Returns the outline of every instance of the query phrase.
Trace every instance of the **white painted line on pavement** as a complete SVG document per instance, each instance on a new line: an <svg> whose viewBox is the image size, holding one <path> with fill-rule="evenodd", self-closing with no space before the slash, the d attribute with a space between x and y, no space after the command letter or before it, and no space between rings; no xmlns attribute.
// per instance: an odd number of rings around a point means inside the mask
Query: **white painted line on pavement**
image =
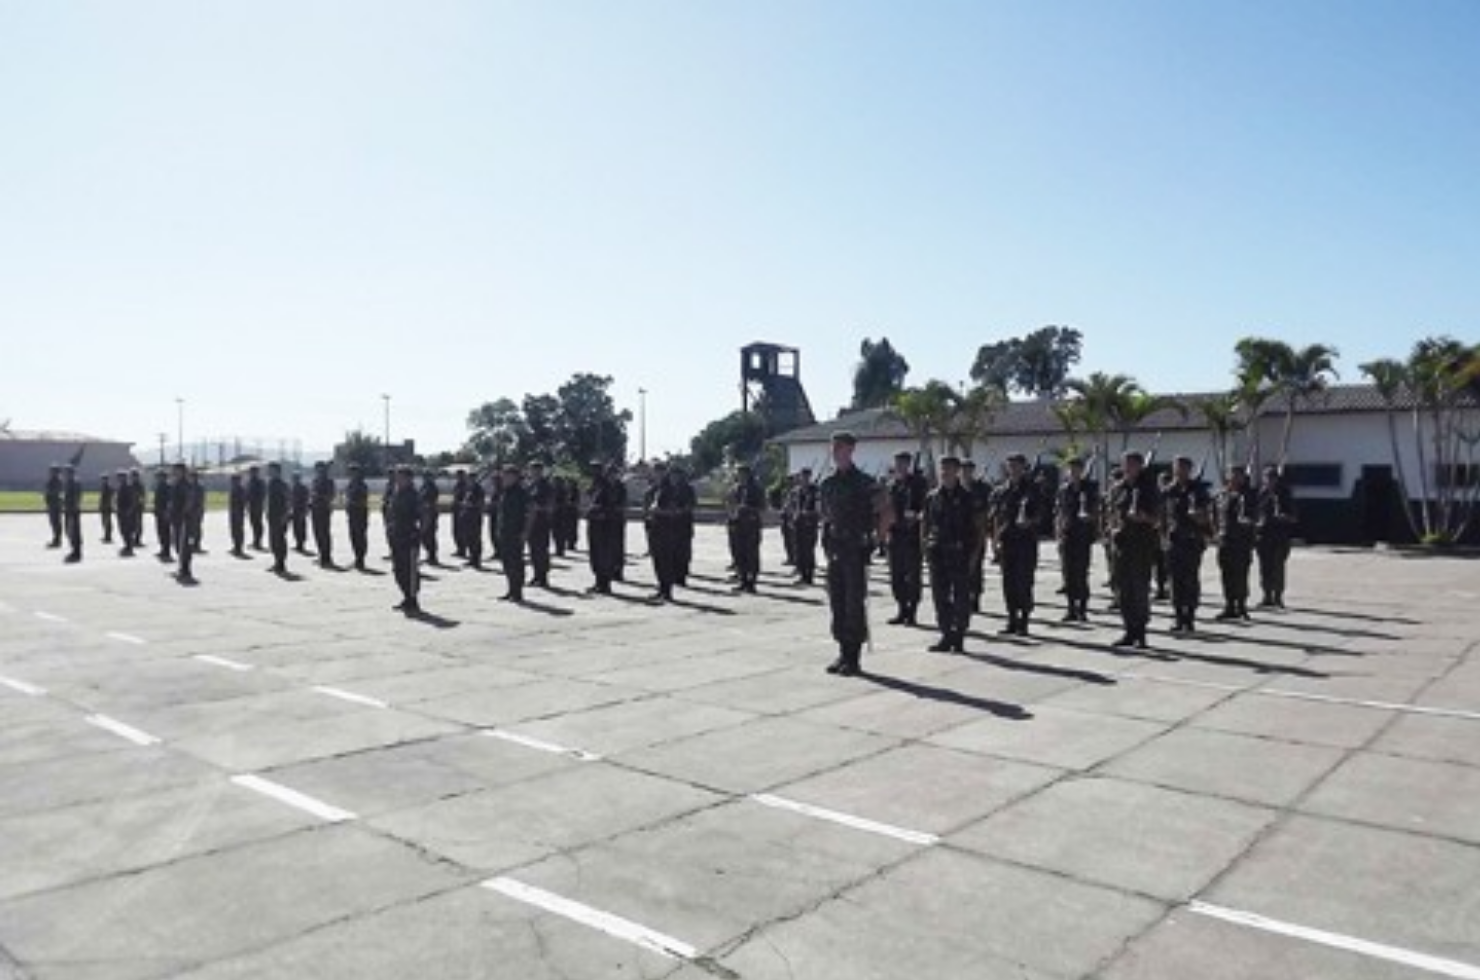
<svg viewBox="0 0 1480 980"><path fill-rule="evenodd" d="M789 811L864 831L891 837L923 846L934 846L941 839L936 835L914 831L852 815L768 794L755 794L749 799L768 807Z"/></svg>
<svg viewBox="0 0 1480 980"><path fill-rule="evenodd" d="M231 777L232 783L252 790L309 813L331 823L358 819L356 814L333 806L282 785L252 774L245 774Z"/></svg>
<svg viewBox="0 0 1480 980"><path fill-rule="evenodd" d="M64 617L47 612L37 610L33 614L38 618L45 621L63 623L68 621Z"/></svg>
<svg viewBox="0 0 1480 980"><path fill-rule="evenodd" d="M371 707L384 709L390 707L387 703L381 700L347 691L338 688L326 686L314 686L313 690L319 693L345 701Z"/></svg>
<svg viewBox="0 0 1480 980"><path fill-rule="evenodd" d="M581 761L592 762L600 760L601 756L579 749L566 747L532 737L501 729L482 729L481 734L536 750L569 756Z"/></svg>
<svg viewBox="0 0 1480 980"><path fill-rule="evenodd" d="M45 689L27 682L7 677L0 677L0 685L11 689L19 693L30 696L41 696L46 693Z"/></svg>
<svg viewBox="0 0 1480 980"><path fill-rule="evenodd" d="M689 944L618 916L505 877L497 877L482 883L482 887L571 920L633 944L670 959L693 960L697 955L697 949Z"/></svg>
<svg viewBox="0 0 1480 980"><path fill-rule="evenodd" d="M255 669L252 665L209 654L194 655L193 659L238 672L246 672Z"/></svg>
<svg viewBox="0 0 1480 980"><path fill-rule="evenodd" d="M1346 698L1335 696L1273 688L1246 687L1232 684L1167 677L1158 675L1125 672L1113 675L1122 679L1139 680L1174 685L1308 701L1423 715L1480 721L1480 712L1382 701Z"/></svg>
<svg viewBox="0 0 1480 980"><path fill-rule="evenodd" d="M147 641L134 635L115 631L111 631L104 634L108 637L126 643L136 645L145 645Z"/></svg>
<svg viewBox="0 0 1480 980"><path fill-rule="evenodd" d="M84 719L87 723L116 735L137 745L144 746L159 744L161 739L105 715L96 714L88 716Z"/></svg>
<svg viewBox="0 0 1480 980"><path fill-rule="evenodd" d="M1193 901L1188 907L1193 913L1243 926L1290 937L1463 980L1480 980L1480 968L1460 962L1326 931L1275 920L1256 914Z"/></svg>

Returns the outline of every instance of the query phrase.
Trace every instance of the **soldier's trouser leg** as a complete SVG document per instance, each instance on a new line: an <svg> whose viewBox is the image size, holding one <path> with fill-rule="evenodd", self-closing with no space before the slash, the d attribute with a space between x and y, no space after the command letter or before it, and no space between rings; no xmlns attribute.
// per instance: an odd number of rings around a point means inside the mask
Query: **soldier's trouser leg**
<svg viewBox="0 0 1480 980"><path fill-rule="evenodd" d="M60 507L48 506L47 510L49 523L52 533L52 547L60 547L64 532L62 511Z"/></svg>
<svg viewBox="0 0 1480 980"><path fill-rule="evenodd" d="M922 583L921 579L923 559L918 542L913 535L889 538L888 550L891 591L902 615L911 615L919 603L922 592Z"/></svg>
<svg viewBox="0 0 1480 980"><path fill-rule="evenodd" d="M678 533L676 562L677 566L677 580L679 584L686 584L692 565L693 543L694 531L691 523L685 523Z"/></svg>
<svg viewBox="0 0 1480 980"><path fill-rule="evenodd" d="M607 550L607 539L600 525L587 522L588 562L597 589L604 590L610 585Z"/></svg>
<svg viewBox="0 0 1480 980"><path fill-rule="evenodd" d="M515 599L522 599L525 582L525 560L522 543L518 538L501 542L501 561L505 576L509 596Z"/></svg>
<svg viewBox="0 0 1480 980"><path fill-rule="evenodd" d="M421 544L426 556L426 560L433 565L438 564L438 521L435 515L423 526Z"/></svg>
<svg viewBox="0 0 1480 980"><path fill-rule="evenodd" d="M498 534L497 517L496 512L490 512L487 516L487 526L490 544L491 554L494 559L499 559L501 556L501 546Z"/></svg>
<svg viewBox="0 0 1480 980"><path fill-rule="evenodd" d="M452 521L453 539L456 556L464 556L467 549L467 544L465 532L465 521L460 512L460 506L454 506Z"/></svg>
<svg viewBox="0 0 1480 980"><path fill-rule="evenodd" d="M304 550L308 535L307 530L307 516L296 513L291 517L291 525L295 548L300 551Z"/></svg>
<svg viewBox="0 0 1480 980"><path fill-rule="evenodd" d="M1071 611L1079 611L1088 602L1090 590L1089 577L1092 543L1071 537L1060 544L1060 555L1066 599L1071 603Z"/></svg>
<svg viewBox="0 0 1480 980"><path fill-rule="evenodd" d="M156 535L160 545L159 554L165 558L169 558L171 553L171 531L169 522L166 515L156 513L155 518Z"/></svg>
<svg viewBox="0 0 1480 980"><path fill-rule="evenodd" d="M466 554L470 563L476 566L481 565L483 556L483 546L480 532L481 528L481 515L473 515L472 517L463 519L464 528L463 533L463 540Z"/></svg>
<svg viewBox="0 0 1480 980"><path fill-rule="evenodd" d="M782 539L786 565L795 565L795 529L791 521L784 521L782 525Z"/></svg>
<svg viewBox="0 0 1480 980"><path fill-rule="evenodd" d="M727 540L729 553L732 566L738 571L740 563L738 525L737 521L731 520L727 522Z"/></svg>
<svg viewBox="0 0 1480 980"><path fill-rule="evenodd" d="M533 580L540 583L547 583L550 567L551 553L550 526L547 519L535 518L529 537L529 559L533 574Z"/></svg>
<svg viewBox="0 0 1480 980"><path fill-rule="evenodd" d="M1158 594L1167 591L1168 577L1168 565L1165 551L1158 549L1153 558L1154 578Z"/></svg>
<svg viewBox="0 0 1480 980"><path fill-rule="evenodd" d="M135 511L132 517L132 524L134 535L134 547L144 547L143 533L144 531L144 511L141 509Z"/></svg>
<svg viewBox="0 0 1480 980"><path fill-rule="evenodd" d="M1225 602L1231 609L1240 610L1247 601L1249 592L1249 574L1252 557L1248 548L1239 546L1225 546L1219 548L1218 557L1223 594Z"/></svg>
<svg viewBox="0 0 1480 980"><path fill-rule="evenodd" d="M101 518L103 529L103 543L107 544L111 544L114 530L114 515L110 512L101 512Z"/></svg>
<svg viewBox="0 0 1480 980"><path fill-rule="evenodd" d="M66 534L72 555L81 556L82 550L81 515L76 513L68 513L65 519Z"/></svg>
<svg viewBox="0 0 1480 980"><path fill-rule="evenodd" d="M363 565L368 551L368 524L369 518L368 511L352 510L347 513L350 542L356 565Z"/></svg>
<svg viewBox="0 0 1480 980"><path fill-rule="evenodd" d="M312 516L314 541L320 562L327 564L332 563L332 540L330 522L331 512L326 510L315 510Z"/></svg>
<svg viewBox="0 0 1480 980"><path fill-rule="evenodd" d="M816 551L818 531L815 525L801 525L796 528L794 545L796 556L796 566L797 570L804 581L810 582L815 578L816 568Z"/></svg>
<svg viewBox="0 0 1480 980"><path fill-rule="evenodd" d="M263 547L264 523L264 518L262 512L255 510L250 510L250 521L252 529L253 541L253 548L259 550Z"/></svg>
<svg viewBox="0 0 1480 980"><path fill-rule="evenodd" d="M868 639L867 605L867 552L862 545L834 550L829 556L827 579L832 620L832 636L838 643L845 659L857 664L862 646Z"/></svg>
<svg viewBox="0 0 1480 980"><path fill-rule="evenodd" d="M1119 548L1117 552L1117 578L1119 586L1121 616L1127 633L1132 639L1143 639L1149 625L1151 611L1150 598L1151 582L1154 572L1155 554L1135 549Z"/></svg>
<svg viewBox="0 0 1480 980"><path fill-rule="evenodd" d="M244 515L237 513L228 514L230 535L234 551L240 553L243 549L245 541L245 522Z"/></svg>
<svg viewBox="0 0 1480 980"><path fill-rule="evenodd" d="M1200 603L1200 570L1202 551L1200 547L1178 544L1172 546L1168 554L1168 560L1172 591L1172 601L1180 616L1189 621Z"/></svg>
<svg viewBox="0 0 1480 980"><path fill-rule="evenodd" d="M193 548L187 547L177 549L178 564L177 575L182 580L192 579ZM189 530L187 522L183 520L172 522L172 535L176 541L188 540Z"/></svg>
<svg viewBox="0 0 1480 980"><path fill-rule="evenodd" d="M759 523L751 525L747 524L740 529L740 544L742 563L741 569L742 583L753 587L757 582L761 567L761 543L762 533Z"/></svg>
<svg viewBox="0 0 1480 980"><path fill-rule="evenodd" d="M288 528L286 522L277 522L269 530L269 543L274 562L274 567L280 570L286 570L285 564L288 551Z"/></svg>
<svg viewBox="0 0 1480 980"><path fill-rule="evenodd" d="M413 603L417 602L415 565L418 559L419 548L415 542L393 542L391 546L394 576L405 603Z"/></svg>

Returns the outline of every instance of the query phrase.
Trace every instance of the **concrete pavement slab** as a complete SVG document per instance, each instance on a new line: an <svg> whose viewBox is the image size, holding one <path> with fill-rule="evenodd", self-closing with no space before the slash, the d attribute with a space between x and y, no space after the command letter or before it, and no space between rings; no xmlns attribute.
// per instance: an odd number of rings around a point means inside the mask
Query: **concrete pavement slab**
<svg viewBox="0 0 1480 980"><path fill-rule="evenodd" d="M1113 761L1102 770L1105 774L1183 790L1278 807L1294 801L1341 760L1342 750L1184 727L1173 731Z"/></svg>

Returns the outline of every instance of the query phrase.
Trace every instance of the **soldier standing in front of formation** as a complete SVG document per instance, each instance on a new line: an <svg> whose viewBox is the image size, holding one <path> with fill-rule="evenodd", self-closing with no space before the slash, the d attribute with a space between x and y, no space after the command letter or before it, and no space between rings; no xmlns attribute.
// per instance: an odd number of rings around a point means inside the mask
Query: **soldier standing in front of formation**
<svg viewBox="0 0 1480 980"><path fill-rule="evenodd" d="M799 472L793 494L793 513L795 569L799 583L809 586L815 584L816 564L816 552L820 528L819 497L818 487L812 480L811 468L804 468Z"/></svg>
<svg viewBox="0 0 1480 980"><path fill-rule="evenodd" d="M291 476L290 494L291 498L291 517L290 521L295 542L295 550L300 554L307 554L306 544L308 532L309 507L311 496L308 486L304 484L300 473L296 471Z"/></svg>
<svg viewBox="0 0 1480 980"><path fill-rule="evenodd" d="M482 482L476 476L468 481L463 493L462 508L455 518L460 526L468 566L479 571L483 568L483 553L482 528L485 494Z"/></svg>
<svg viewBox="0 0 1480 980"><path fill-rule="evenodd" d="M280 463L274 462L268 465L268 479L265 484L265 509L269 543L274 563L268 570L283 577L287 575L286 559L288 552L288 536L292 510L291 492L287 483L282 479Z"/></svg>
<svg viewBox="0 0 1480 980"><path fill-rule="evenodd" d="M529 543L534 517L530 493L522 482L519 467L509 463L503 468L498 524L500 535L500 555L508 589L499 600L522 604L526 570L525 549Z"/></svg>
<svg viewBox="0 0 1480 980"><path fill-rule="evenodd" d="M1057 492L1055 504L1055 528L1059 551L1064 593L1068 607L1064 622L1088 622L1087 610L1090 594L1090 568L1100 506L1096 486L1086 478L1084 461L1076 456L1067 461L1068 476Z"/></svg>
<svg viewBox="0 0 1480 980"><path fill-rule="evenodd" d="M70 550L65 560L68 564L82 561L82 543L81 520L82 487L76 476L75 469L71 464L63 469L63 481L62 496L65 531Z"/></svg>
<svg viewBox="0 0 1480 980"><path fill-rule="evenodd" d="M1224 489L1216 501L1217 554L1225 605L1216 618L1221 621L1248 620L1249 573L1253 560L1257 500L1248 484L1247 471L1243 466L1234 466L1229 470Z"/></svg>
<svg viewBox="0 0 1480 980"><path fill-rule="evenodd" d="M533 588L549 588L548 578L551 559L551 528L554 509L554 495L552 486L546 476L542 462L535 462L529 465L529 478L526 488L530 510L530 525L528 531L529 560L533 573L529 583Z"/></svg>
<svg viewBox="0 0 1480 980"><path fill-rule="evenodd" d="M171 490L166 472L162 469L155 472L153 491L153 513L157 538L159 542L159 551L156 557L162 562L171 562L173 558L171 546L172 542L170 518L170 502ZM179 542L174 542L177 549Z"/></svg>
<svg viewBox="0 0 1480 980"><path fill-rule="evenodd" d="M334 479L329 475L327 462L317 462L315 466L315 476L310 489L311 496L310 507L313 534L320 567L330 569L336 568L332 558L332 532L331 523L337 489Z"/></svg>
<svg viewBox="0 0 1480 980"><path fill-rule="evenodd" d="M228 499L228 517L229 533L232 543L231 555L238 558L248 558L244 550L247 503L247 491L239 472L234 472L229 476Z"/></svg>
<svg viewBox="0 0 1480 980"><path fill-rule="evenodd" d="M128 548L128 556L132 557L133 549L144 547L143 532L148 503L148 489L144 483L140 471L134 467L128 473L128 484L131 492L132 514L131 522L132 536L126 544Z"/></svg>
<svg viewBox="0 0 1480 980"><path fill-rule="evenodd" d="M119 533L122 539L122 547L119 553L121 557L132 557L134 553L134 544L136 537L134 526L136 504L134 487L126 471L120 469L116 476L117 490L115 500Z"/></svg>
<svg viewBox="0 0 1480 980"><path fill-rule="evenodd" d="M954 456L945 456L940 461L940 484L928 495L924 508L923 532L925 549L931 573L932 593L941 639L929 649L934 652L964 652L964 639L971 618L970 571L976 537L975 504L971 491L960 482L960 460Z"/></svg>
<svg viewBox="0 0 1480 980"><path fill-rule="evenodd" d="M423 476L418 495L421 507L421 524L422 546L427 564L434 567L439 566L438 553L439 501L440 493L433 470L428 469L423 472Z"/></svg>
<svg viewBox="0 0 1480 980"><path fill-rule="evenodd" d="M1196 628L1196 612L1200 602L1200 570L1210 528L1208 494L1192 474L1193 461L1188 457L1180 455L1174 459L1172 479L1163 494L1167 562L1176 621L1172 633L1193 633Z"/></svg>
<svg viewBox="0 0 1480 980"><path fill-rule="evenodd" d="M263 544L264 522L264 514L267 492L266 482L262 478L259 466L253 465L248 468L247 488L249 515L253 538L252 549L259 552L265 550Z"/></svg>
<svg viewBox="0 0 1480 980"><path fill-rule="evenodd" d="M1125 453L1122 459L1122 475L1115 487L1109 505L1111 534L1113 538L1120 611L1125 632L1114 646L1147 648L1146 636L1151 614L1151 584L1159 542L1160 495L1156 480L1145 467L1143 454L1133 451Z"/></svg>
<svg viewBox="0 0 1480 980"><path fill-rule="evenodd" d="M175 576L178 582L186 585L195 583L192 567L194 549L191 545L197 498L190 485L189 473L184 463L178 462L171 467L169 498L169 514L172 537L176 544L177 570Z"/></svg>
<svg viewBox="0 0 1480 980"><path fill-rule="evenodd" d="M349 477L345 490L345 511L347 519L349 537L355 570L366 571L365 561L368 549L369 490L359 463L351 463L348 468Z"/></svg>
<svg viewBox="0 0 1480 980"><path fill-rule="evenodd" d="M1011 635L1025 636L1029 634L1029 619L1034 606L1034 587L1039 547L1039 524L1042 514L1041 495L1029 472L1026 456L1012 453L1007 459L1008 477L996 496L996 536L1002 579L1002 587L1008 622L1000 632Z"/></svg>
<svg viewBox="0 0 1480 980"><path fill-rule="evenodd" d="M729 502L735 525L738 584L735 591L752 594L756 592L761 566L762 516L765 505L765 493L748 464L741 464L737 469L737 481L731 492Z"/></svg>
<svg viewBox="0 0 1480 980"><path fill-rule="evenodd" d="M418 558L423 539L421 521L426 508L414 483L411 466L403 465L396 468L393 480L388 480L385 495L386 532L390 543L394 577L403 600L392 608L410 617L420 614Z"/></svg>
<svg viewBox="0 0 1480 980"><path fill-rule="evenodd" d="M679 542L682 518L678 488L670 474L666 463L659 461L652 465L653 481L644 496L644 521L650 555L657 585L653 600L660 602L671 601L678 578Z"/></svg>
<svg viewBox="0 0 1480 980"><path fill-rule="evenodd" d="M837 432L832 437L833 473L822 481L819 490L824 546L828 558L827 583L831 616L831 633L839 648L839 656L827 669L828 673L854 677L860 673L862 648L869 638L867 614L868 564L872 536L879 523L879 488L875 482L852 463L857 439L849 432Z"/></svg>
<svg viewBox="0 0 1480 980"><path fill-rule="evenodd" d="M47 547L51 549L60 549L64 533L63 510L63 484L62 471L60 465L53 465L49 469L43 496L52 534L52 538Z"/></svg>
<svg viewBox="0 0 1480 980"><path fill-rule="evenodd" d="M911 452L900 452L895 455L893 473L887 488L892 511L891 527L887 539L891 588L897 607L896 615L887 621L892 625L915 625L918 607L922 594L923 557L920 525L929 488L925 477L914 471Z"/></svg>
<svg viewBox="0 0 1480 980"><path fill-rule="evenodd" d="M99 512L103 530L102 544L111 544L113 539L114 516L115 510L115 487L109 474L102 475L99 497Z"/></svg>
<svg viewBox="0 0 1480 980"><path fill-rule="evenodd" d="M466 525L464 514L468 483L468 477L465 469L457 469L454 473L454 483L451 493L451 512L455 550L452 557L462 559L468 558L468 550L465 535Z"/></svg>
<svg viewBox="0 0 1480 980"><path fill-rule="evenodd" d="M1286 583L1286 571L1296 519L1293 497L1276 466L1266 466L1263 471L1263 482L1258 495L1256 542L1262 597L1260 607L1284 608L1284 595Z"/></svg>

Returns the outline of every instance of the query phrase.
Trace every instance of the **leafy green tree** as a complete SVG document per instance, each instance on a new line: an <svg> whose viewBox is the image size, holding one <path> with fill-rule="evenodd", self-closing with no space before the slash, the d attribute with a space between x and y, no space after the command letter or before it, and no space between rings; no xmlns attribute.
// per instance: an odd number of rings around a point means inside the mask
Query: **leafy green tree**
<svg viewBox="0 0 1480 980"><path fill-rule="evenodd" d="M511 399L504 397L486 403L469 413L467 421L470 435L466 445L481 461L490 462L512 460L522 447L528 445L529 435L528 428L519 406Z"/></svg>
<svg viewBox="0 0 1480 980"><path fill-rule="evenodd" d="M1272 397L1283 400L1285 416L1277 465L1282 469L1287 461L1290 442L1299 408L1324 395L1331 381L1339 377L1334 365L1339 353L1335 347L1319 343L1296 348L1283 341L1261 337L1247 337L1234 345L1238 363L1237 374L1240 389L1248 400L1261 406Z"/></svg>
<svg viewBox="0 0 1480 980"><path fill-rule="evenodd" d="M1077 407L1068 410L1075 422L1081 426L1094 443L1096 455L1110 465L1109 433L1121 428L1123 420L1130 411L1133 397L1144 393L1135 379L1128 375L1094 372L1082 379L1069 379L1065 384L1066 389L1077 396L1069 402Z"/></svg>
<svg viewBox="0 0 1480 980"><path fill-rule="evenodd" d="M932 380L922 386L904 390L896 396L890 411L903 422L917 440L922 460L931 457L937 440L941 440L941 449L945 450L945 441L958 400L957 391L944 381Z"/></svg>
<svg viewBox="0 0 1480 980"><path fill-rule="evenodd" d="M1070 373L1081 357L1083 337L1077 328L1049 325L1030 332L1026 335L984 345L979 348L971 370L971 376L978 385L1016 392L1034 398L1052 399L1062 396L1066 392Z"/></svg>
<svg viewBox="0 0 1480 980"><path fill-rule="evenodd" d="M861 359L854 372L852 409L887 407L902 389L910 368L904 357L897 352L885 336L876 343L870 339L863 340L859 351Z"/></svg>
<svg viewBox="0 0 1480 980"><path fill-rule="evenodd" d="M558 410L554 422L554 440L558 461L580 465L592 459L624 459L627 451L627 426L632 418L630 410L617 411L610 393L613 378L589 373L577 373L557 389Z"/></svg>
<svg viewBox="0 0 1480 980"><path fill-rule="evenodd" d="M359 429L346 432L343 443L336 448L334 464L337 470L344 472L352 462L359 464L364 475L368 477L377 477L385 475L386 454L384 444L380 438Z"/></svg>
<svg viewBox="0 0 1480 980"><path fill-rule="evenodd" d="M706 425L690 442L690 463L697 474L709 473L729 460L750 460L760 453L766 438L765 423L758 413L747 413L737 410Z"/></svg>
<svg viewBox="0 0 1480 980"><path fill-rule="evenodd" d="M559 442L559 423L561 408L560 400L551 394L525 395L521 407L526 427L516 448L521 461L531 461L538 459L547 462L558 462L566 457Z"/></svg>

